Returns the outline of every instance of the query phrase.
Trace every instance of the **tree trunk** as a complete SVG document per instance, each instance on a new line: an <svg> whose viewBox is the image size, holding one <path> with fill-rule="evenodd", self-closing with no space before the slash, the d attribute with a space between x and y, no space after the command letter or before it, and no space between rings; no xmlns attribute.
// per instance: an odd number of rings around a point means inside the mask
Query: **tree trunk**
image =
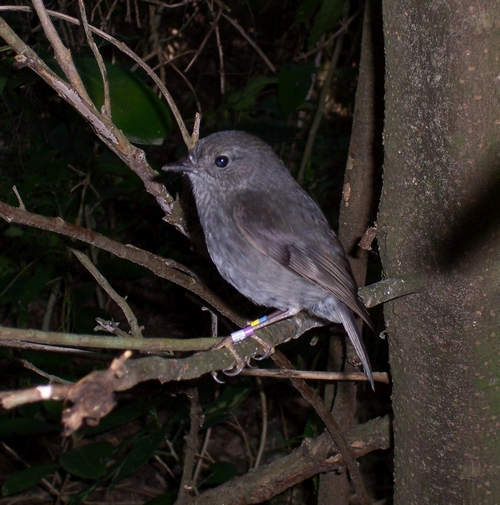
<svg viewBox="0 0 500 505"><path fill-rule="evenodd" d="M500 103L500 2L490 0L456 1L385 0L383 8L386 49L386 111L384 184L378 224L380 249L385 275L391 277L420 274L425 281L422 291L387 303L385 309L392 369L395 436L395 504L491 504L500 502L500 381Z"/></svg>

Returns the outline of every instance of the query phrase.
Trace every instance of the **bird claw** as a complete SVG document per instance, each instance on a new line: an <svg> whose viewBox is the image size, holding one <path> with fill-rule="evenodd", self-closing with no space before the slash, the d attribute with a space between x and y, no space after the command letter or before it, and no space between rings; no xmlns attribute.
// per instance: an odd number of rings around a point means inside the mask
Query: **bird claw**
<svg viewBox="0 0 500 505"><path fill-rule="evenodd" d="M262 355L258 356L254 356L255 361L256 360L263 360L269 357L269 356L274 350L274 348L269 344L265 341L256 335L253 335L249 338L253 338L258 343L262 346L263 350L264 351Z"/></svg>
<svg viewBox="0 0 500 505"><path fill-rule="evenodd" d="M246 365L245 361L241 358L234 347L233 341L231 336L228 336L219 343L213 346L211 350L226 348L230 351L236 361L235 365L230 368L222 370L226 375L230 376L234 376L239 374L243 369ZM216 378L215 380L219 382Z"/></svg>
<svg viewBox="0 0 500 505"><path fill-rule="evenodd" d="M214 370L214 371L211 372L211 374L213 378L216 382L220 384L224 384L225 382L222 380L218 378L218 372Z"/></svg>
<svg viewBox="0 0 500 505"><path fill-rule="evenodd" d="M236 376L247 366L253 368L251 364L244 361L235 349L232 334L221 341L221 342L213 346L212 349L216 349L227 348L233 356L236 362L234 366L230 368L222 370L226 376ZM263 349L263 355L253 357L256 360L264 360L269 356L274 349L273 347L256 335L252 335L248 337L253 338ZM214 373L212 371L212 375L217 382L221 382Z"/></svg>

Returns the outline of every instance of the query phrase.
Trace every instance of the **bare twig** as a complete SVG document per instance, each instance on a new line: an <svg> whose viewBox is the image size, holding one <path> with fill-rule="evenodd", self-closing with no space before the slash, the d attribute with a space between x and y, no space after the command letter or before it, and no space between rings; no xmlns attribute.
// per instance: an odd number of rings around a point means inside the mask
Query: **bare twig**
<svg viewBox="0 0 500 505"><path fill-rule="evenodd" d="M330 89L331 82L340 57L342 47L344 38L344 30L339 35L336 41L335 47L329 66L326 77L323 83L318 102L318 106L309 132L300 167L298 172L297 179L300 183L303 180L306 167L310 159L315 138L324 114L324 108Z"/></svg>
<svg viewBox="0 0 500 505"><path fill-rule="evenodd" d="M360 372L353 372L349 373L341 372L328 372L300 370L272 369L260 369L246 368L241 371L240 375L263 377L281 378L284 379L296 378L313 380L330 381L366 381L368 380L365 374ZM378 372L374 372L373 375L374 381L387 384L390 382L388 373Z"/></svg>
<svg viewBox="0 0 500 505"><path fill-rule="evenodd" d="M5 347L23 349L41 351L64 354L84 358L95 360L98 359L106 361L109 361L110 355L93 351L89 351L80 349L75 349L68 347L64 347L52 345L40 344L30 342L26 342L19 339L15 340L10 340L5 338L5 333L0 328L0 347ZM27 337L27 340L29 340L26 333L20 333L20 338ZM7 333L10 333L10 329L7 327ZM24 330L28 332L31 330Z"/></svg>
<svg viewBox="0 0 500 505"><path fill-rule="evenodd" d="M185 0L181 2L173 4L169 4L169 3L158 0L145 0L146 3L149 3L167 8L175 8L187 5L191 3L193 3L197 0Z"/></svg>
<svg viewBox="0 0 500 505"><path fill-rule="evenodd" d="M104 102L100 112L111 119L111 107L110 98L109 81L107 77L107 71L102 57L93 38L91 30L87 19L85 7L83 0L78 0L82 24L86 38L98 65L102 77L104 96Z"/></svg>
<svg viewBox="0 0 500 505"><path fill-rule="evenodd" d="M369 308L379 305L391 300L412 294L420 292L432 281L424 275L417 274L415 275L409 274L398 278L384 279L373 284L360 289L359 294L362 299L364 304Z"/></svg>
<svg viewBox="0 0 500 505"><path fill-rule="evenodd" d="M261 434L259 442L259 448L256 457L254 467L255 468L259 467L261 463L267 439L268 418L267 399L265 392L262 386L262 382L260 378L257 378L257 383L259 387L259 395L261 400L262 418L262 427Z"/></svg>
<svg viewBox="0 0 500 505"><path fill-rule="evenodd" d="M220 35L220 30L218 22L222 13L223 8L220 8L216 16L215 16L212 8L211 10L212 16L214 16L215 30L216 39L219 57L219 61L220 69L219 71L220 75L220 86L221 94L223 95L225 94L226 84L224 58L224 53Z"/></svg>
<svg viewBox="0 0 500 505"><path fill-rule="evenodd" d="M58 385L36 386L38 387L23 390L11 391L4 391L0 393L0 403L4 409L10 409L27 404L41 401L54 400L59 401L65 399L67 396L72 384L66 384L62 385Z"/></svg>
<svg viewBox="0 0 500 505"><path fill-rule="evenodd" d="M20 6L12 5L8 5L6 6L0 6L0 12L3 11L14 11L27 12L31 12L32 8L29 6Z"/></svg>
<svg viewBox="0 0 500 505"><path fill-rule="evenodd" d="M46 373L34 365L26 359L20 359L21 362L25 368L32 371L48 380L52 383L63 384L69 385L70 384L74 384L70 381L68 381L54 375Z"/></svg>
<svg viewBox="0 0 500 505"><path fill-rule="evenodd" d="M47 37L54 50L55 57L60 67L78 94L88 107L95 108L85 88L78 72L75 66L69 49L65 47L58 34L51 20L42 0L33 0L32 3Z"/></svg>
<svg viewBox="0 0 500 505"><path fill-rule="evenodd" d="M341 28L336 32L324 41L316 45L315 48L308 52L299 54L297 58L298 61L307 59L314 54L329 46L335 39L345 32L354 19L360 14L361 10L357 10L350 18L346 20L341 22Z"/></svg>
<svg viewBox="0 0 500 505"><path fill-rule="evenodd" d="M19 204L19 208L22 210L26 210L26 208L18 191L16 186L14 185L12 188L12 189L15 194Z"/></svg>
<svg viewBox="0 0 500 505"><path fill-rule="evenodd" d="M202 112L201 102L200 102L195 89L189 80L186 76L185 73L178 69L176 65L171 61L167 62L171 68L173 68L184 81L191 91L195 100L197 109L199 112L200 115Z"/></svg>
<svg viewBox="0 0 500 505"><path fill-rule="evenodd" d="M196 113L193 127L192 138L195 145L198 141L199 139L199 133L201 122L202 117L200 113Z"/></svg>
<svg viewBox="0 0 500 505"><path fill-rule="evenodd" d="M50 325L54 311L57 300L60 293L60 287L62 282L62 278L56 278L53 282L52 288L47 302L46 307L43 318L42 325L42 330L45 331L50 329Z"/></svg>
<svg viewBox="0 0 500 505"><path fill-rule="evenodd" d="M206 430L201 450L200 451L198 460L194 471L192 480L195 487L197 486L198 481L199 477L204 461L206 458L207 448L209 443L211 439L212 431L212 427L210 427Z"/></svg>
<svg viewBox="0 0 500 505"><path fill-rule="evenodd" d="M125 299L118 294L104 277L97 269L86 255L79 251L74 249L70 249L96 280L99 284L117 304L123 312L130 326L130 334L135 338L143 338L142 332L143 328L139 324L133 311Z"/></svg>
<svg viewBox="0 0 500 505"><path fill-rule="evenodd" d="M203 412L199 402L198 391L195 387L186 392L190 402L190 429L189 433L186 437L186 449L184 461L183 472L177 502L180 505L185 502L188 503L190 497L195 490L193 482L193 472L198 452L198 436L204 420Z"/></svg>
<svg viewBox="0 0 500 505"><path fill-rule="evenodd" d="M217 25L221 14L220 10L217 16L212 23L210 28L199 47L196 51L193 57L186 67L184 71L186 74L202 52L206 44Z"/></svg>
<svg viewBox="0 0 500 505"><path fill-rule="evenodd" d="M294 386L308 403L314 408L316 412L323 421L345 462L358 497L358 501L363 505L371 505L371 500L367 493L363 483L362 477L353 453L349 447L343 435L337 422L318 394L302 379L290 379ZM293 369L293 364L279 351L272 355L273 361L282 368Z"/></svg>
<svg viewBox="0 0 500 505"><path fill-rule="evenodd" d="M92 335L58 332L52 332L29 329L20 329L0 326L0 342L6 342L10 346L12 342L26 342L44 345L44 350L56 352L67 351L75 351L67 347L80 348L94 348L122 350L128 349L157 354L171 351L188 352L209 350L223 338L214 339L210 338L179 339L163 338L155 338L139 339L132 337L115 338L101 335ZM54 346L67 346L61 350Z"/></svg>
<svg viewBox="0 0 500 505"><path fill-rule="evenodd" d="M238 22L230 17L223 13L222 16L230 22L255 50L270 69L273 73L277 73L276 67L275 67L260 48L248 35Z"/></svg>

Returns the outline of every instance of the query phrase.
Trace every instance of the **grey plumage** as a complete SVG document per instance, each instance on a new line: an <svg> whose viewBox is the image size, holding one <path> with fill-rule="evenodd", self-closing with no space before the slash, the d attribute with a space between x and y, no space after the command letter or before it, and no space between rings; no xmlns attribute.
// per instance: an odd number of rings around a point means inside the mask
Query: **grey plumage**
<svg viewBox="0 0 500 505"><path fill-rule="evenodd" d="M167 166L166 170L182 171L188 174L192 187L209 254L221 275L241 293L257 304L295 313L303 309L320 318L343 325L363 365L365 372L373 388L373 379L369 360L353 314L357 314L372 327L369 314L357 295L357 289L345 252L319 207L291 176L280 159L267 144L255 136L240 131L222 131L200 140L183 163Z"/></svg>

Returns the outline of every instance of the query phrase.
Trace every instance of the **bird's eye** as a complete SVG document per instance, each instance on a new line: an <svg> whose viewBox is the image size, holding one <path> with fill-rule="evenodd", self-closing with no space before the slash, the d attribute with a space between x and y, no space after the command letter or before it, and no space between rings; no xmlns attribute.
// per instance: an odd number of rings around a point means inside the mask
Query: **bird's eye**
<svg viewBox="0 0 500 505"><path fill-rule="evenodd" d="M227 156L223 155L219 156L218 156L214 159L214 163L217 167L221 168L225 168L228 164L229 162L229 158Z"/></svg>

